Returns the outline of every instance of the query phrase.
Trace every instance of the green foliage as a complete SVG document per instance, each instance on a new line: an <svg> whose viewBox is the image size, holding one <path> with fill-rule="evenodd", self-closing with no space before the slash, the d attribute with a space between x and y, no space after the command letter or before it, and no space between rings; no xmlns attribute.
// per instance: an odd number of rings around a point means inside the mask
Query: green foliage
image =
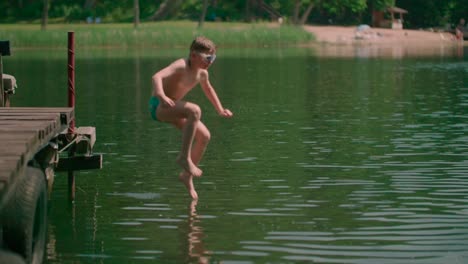
<svg viewBox="0 0 468 264"><path fill-rule="evenodd" d="M196 23L183 21L184 22L160 22L142 23L138 29L134 29L132 23L90 25L86 24L70 24L50 25L47 31L41 31L38 25L3 25L0 34L0 39L9 39L15 48L35 47L66 48L67 32L74 30L77 48L108 48L112 47L117 48L136 47L140 48L169 47L186 47L196 35L204 35L212 39L218 46L233 47L254 47L277 46L288 46L307 43L312 40L311 34L297 27L287 25L274 27L269 24L261 23L213 23L207 22L203 29L198 29Z"/></svg>
<svg viewBox="0 0 468 264"><path fill-rule="evenodd" d="M370 0L369 2L369 6L375 10L381 11L385 11L386 8L395 6L395 0Z"/></svg>
<svg viewBox="0 0 468 264"><path fill-rule="evenodd" d="M452 1L454 0L448 2L449 15L449 22L455 24L457 24L461 18L463 18L468 21L468 2L467 0L461 1Z"/></svg>
<svg viewBox="0 0 468 264"><path fill-rule="evenodd" d="M367 7L367 0L330 0L328 1L322 1L322 10L333 20L341 24L359 24L361 19L360 16L364 11Z"/></svg>
<svg viewBox="0 0 468 264"><path fill-rule="evenodd" d="M332 1L323 1L322 5L324 9L328 11L331 14L340 14L345 12L348 10L352 12L353 13L359 13L365 10L367 6L366 0L334 0Z"/></svg>
<svg viewBox="0 0 468 264"><path fill-rule="evenodd" d="M446 1L439 1L417 0L413 0L410 2L404 0L400 0L395 2L398 6L405 9L409 12L406 16L405 21L405 26L411 28L416 28L439 27L443 26L448 22L450 15L449 10L450 4L457 1L444 0Z"/></svg>
<svg viewBox="0 0 468 264"><path fill-rule="evenodd" d="M373 10L384 10L390 6L397 6L408 10L409 14L405 16L405 27L414 28L441 26L450 23L457 23L459 19L468 15L468 0L330 0L298 0L301 4L299 12L303 14L311 2L314 6L306 22L318 24L323 23L354 24L367 23ZM133 8L134 0L121 0L117 1L111 0L50 0L49 23L59 22L80 23L85 22L88 17L93 18L99 17L105 23L133 22ZM38 23L42 16L43 6L43 0L1 0L0 5L0 23L29 22ZM206 21L245 21L247 17L246 6L248 0L210 0L206 16ZM167 20L188 20L197 21L200 17L203 1L197 0L182 0L176 9L168 15ZM296 0L262 0L283 15L285 22L293 16ZM139 0L140 10L140 20L149 21L165 0ZM257 21L268 21L271 17L266 11L253 4L249 15Z"/></svg>

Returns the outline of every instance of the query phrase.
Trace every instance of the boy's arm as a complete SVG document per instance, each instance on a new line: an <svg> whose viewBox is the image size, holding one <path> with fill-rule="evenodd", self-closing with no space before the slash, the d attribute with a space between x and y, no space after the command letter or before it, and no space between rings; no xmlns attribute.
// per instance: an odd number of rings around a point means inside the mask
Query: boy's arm
<svg viewBox="0 0 468 264"><path fill-rule="evenodd" d="M204 71L201 72L200 77L200 84L206 96L215 108L219 115L223 116L224 117L232 117L232 112L228 109L223 108L223 107L218 97L216 92L209 81L209 77L208 72L204 70Z"/></svg>
<svg viewBox="0 0 468 264"><path fill-rule="evenodd" d="M159 98L163 104L171 107L176 106L174 102L171 98L167 97L165 93L163 88L163 84L162 79L172 75L176 73L177 68L180 64L179 60L178 60L161 70L156 73L152 76L153 92L153 96L155 96Z"/></svg>

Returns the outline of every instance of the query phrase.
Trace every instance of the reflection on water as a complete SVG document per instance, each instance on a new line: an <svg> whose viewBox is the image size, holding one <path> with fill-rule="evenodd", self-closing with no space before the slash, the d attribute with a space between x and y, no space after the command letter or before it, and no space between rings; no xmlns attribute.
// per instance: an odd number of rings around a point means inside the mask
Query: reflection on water
<svg viewBox="0 0 468 264"><path fill-rule="evenodd" d="M187 262L192 263L199 263L201 264L210 263L209 255L212 254L204 247L204 235L200 217L197 214L196 207L198 202L198 200L191 201L189 208L188 220L186 225L188 229L186 233L187 245L187 250L182 252L184 256L188 256L189 258ZM183 230L183 228L180 229Z"/></svg>
<svg viewBox="0 0 468 264"><path fill-rule="evenodd" d="M397 59L411 57L431 57L435 56L446 57L454 57L463 58L466 56L468 47L462 43L436 44L427 43L429 45L418 45L414 46L408 45L397 45L367 44L345 45L329 45L320 44L313 46L319 56L330 57L365 58L390 58Z"/></svg>
<svg viewBox="0 0 468 264"><path fill-rule="evenodd" d="M213 133L203 164L204 176L194 181L201 200L192 204L184 187L177 179L178 167L174 161L179 151L180 137L171 127L152 121L146 111L146 103L151 88L150 75L172 59L154 54L112 57L87 55L77 60L77 124L97 126L98 138L95 151L104 154L104 169L96 172L80 172L77 177L77 200L71 205L66 200L66 176L57 176L51 204L47 263L396 263L468 263L468 132L468 112L467 61L451 51L436 52L433 57L373 58L373 50L359 51L367 60L316 56L308 50L274 50L267 56L268 49L260 52L246 51L252 56L238 56L244 51L221 51L210 75L224 104L234 112L235 118L228 121L219 118L199 90L188 97L202 105L204 121ZM60 91L64 86L56 76L65 65L58 59L45 63L38 56L28 61L25 56L16 62L12 56L5 66L18 77L21 89L12 102L16 105L65 104L66 95ZM32 99L27 95L34 94L38 83L47 91Z"/></svg>

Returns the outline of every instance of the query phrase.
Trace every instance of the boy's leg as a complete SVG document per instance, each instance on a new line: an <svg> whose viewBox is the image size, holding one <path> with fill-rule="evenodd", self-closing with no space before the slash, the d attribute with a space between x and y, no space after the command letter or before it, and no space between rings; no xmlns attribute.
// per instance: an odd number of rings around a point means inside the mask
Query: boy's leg
<svg viewBox="0 0 468 264"><path fill-rule="evenodd" d="M184 171L179 174L179 179L185 186L189 192L190 195L193 200L197 200L198 199L198 195L195 189L193 182L193 176L184 170Z"/></svg>
<svg viewBox="0 0 468 264"><path fill-rule="evenodd" d="M197 167L199 163L202 158L208 144L211 136L209 131L203 123L199 122L196 132L195 136L195 140L192 147L191 158L194 163ZM191 196L194 200L198 199L198 195L195 190L193 183L193 176L185 170L179 174L179 178L184 184L188 190ZM180 120L180 122L173 124L178 128L182 130L186 121L187 120Z"/></svg>
<svg viewBox="0 0 468 264"><path fill-rule="evenodd" d="M180 120L185 120L182 130L183 133L182 138L182 148L177 160L178 164L185 170L192 175L197 176L201 176L202 172L193 162L191 158L191 152L196 130L199 123L200 123L201 111L198 105L192 103L181 101L176 101L176 105L173 107L167 107L159 106L156 112L157 118L162 121L175 124L180 123Z"/></svg>
<svg viewBox="0 0 468 264"><path fill-rule="evenodd" d="M200 121L197 126L191 152L191 160L197 167L204 154L208 144L211 138L211 136L210 132L206 126ZM181 119L179 123L175 124L178 128L182 130L186 121L187 120L182 120Z"/></svg>

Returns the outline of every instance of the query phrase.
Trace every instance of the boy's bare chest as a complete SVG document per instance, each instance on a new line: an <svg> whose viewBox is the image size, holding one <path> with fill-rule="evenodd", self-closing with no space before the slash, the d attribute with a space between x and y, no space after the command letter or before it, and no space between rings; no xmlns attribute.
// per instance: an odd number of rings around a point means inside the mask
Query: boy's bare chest
<svg viewBox="0 0 468 264"><path fill-rule="evenodd" d="M190 74L188 75L184 75L179 78L178 85L180 88L189 89L193 88L199 81L199 79L198 75L194 74Z"/></svg>

